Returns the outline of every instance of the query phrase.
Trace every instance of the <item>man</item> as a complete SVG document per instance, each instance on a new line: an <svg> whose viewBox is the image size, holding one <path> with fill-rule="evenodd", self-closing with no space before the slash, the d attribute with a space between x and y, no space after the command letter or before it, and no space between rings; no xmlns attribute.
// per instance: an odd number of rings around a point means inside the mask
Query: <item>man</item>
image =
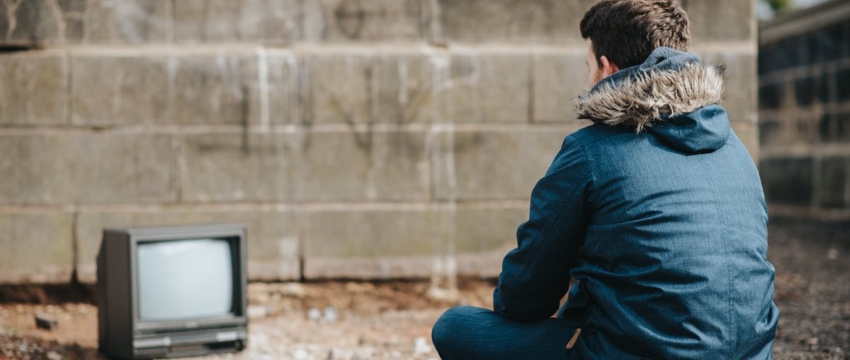
<svg viewBox="0 0 850 360"><path fill-rule="evenodd" d="M567 137L545 176L536 185L531 196L530 218L517 231L518 247L507 254L494 296L494 311L462 306L447 311L434 327L432 337L442 359L770 359L779 311L772 302L774 269L767 259L767 213L759 177L750 155L732 130L725 110L720 105L724 86L722 70L702 63L697 56L687 53L690 37L687 15L674 0L602 0L588 11L581 22L582 38L589 39L588 64L592 89L575 102L579 118L592 120L593 124ZM576 280L556 318L551 318L572 280Z"/></svg>

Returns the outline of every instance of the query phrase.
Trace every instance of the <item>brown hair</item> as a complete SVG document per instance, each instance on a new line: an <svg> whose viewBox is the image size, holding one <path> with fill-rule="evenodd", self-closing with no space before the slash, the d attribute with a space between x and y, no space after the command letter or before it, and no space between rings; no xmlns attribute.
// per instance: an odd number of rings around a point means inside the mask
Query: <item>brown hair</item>
<svg viewBox="0 0 850 360"><path fill-rule="evenodd" d="M676 0L602 0L589 9L580 23L581 36L585 39L590 39L598 61L604 55L613 63L622 69L643 63L654 49L662 46L681 51L687 51L690 41L689 18Z"/></svg>

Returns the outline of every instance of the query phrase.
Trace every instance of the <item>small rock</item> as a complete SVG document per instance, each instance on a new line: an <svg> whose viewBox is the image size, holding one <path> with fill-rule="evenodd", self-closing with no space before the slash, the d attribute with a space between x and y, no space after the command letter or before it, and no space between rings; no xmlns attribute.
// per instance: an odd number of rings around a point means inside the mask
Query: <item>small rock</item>
<svg viewBox="0 0 850 360"><path fill-rule="evenodd" d="M54 351L50 351L47 355L47 359L52 360L61 360L62 358L62 356L58 353Z"/></svg>
<svg viewBox="0 0 850 360"><path fill-rule="evenodd" d="M35 318L36 327L41 329L50 330L55 329L58 325L58 321L54 318L43 315L36 315Z"/></svg>
<svg viewBox="0 0 850 360"><path fill-rule="evenodd" d="M300 298L304 297L307 293L301 283L286 283L281 286L279 290L282 295Z"/></svg>
<svg viewBox="0 0 850 360"><path fill-rule="evenodd" d="M326 307L324 310L324 320L328 322L333 322L338 318L338 314L336 309L332 307Z"/></svg>
<svg viewBox="0 0 850 360"><path fill-rule="evenodd" d="M375 291L375 286L373 284L366 282L362 283L352 282L348 282L345 286L345 291L353 293L366 293Z"/></svg>
<svg viewBox="0 0 850 360"><path fill-rule="evenodd" d="M815 337L814 337L807 339L806 342L807 345L816 345L819 343L819 339Z"/></svg>
<svg viewBox="0 0 850 360"><path fill-rule="evenodd" d="M422 355L430 353L432 350L427 341L424 337L417 337L414 342L414 352L413 350L414 355Z"/></svg>
<svg viewBox="0 0 850 360"><path fill-rule="evenodd" d="M262 318L267 316L269 312L267 307L251 305L247 307L247 314L249 318Z"/></svg>
<svg viewBox="0 0 850 360"><path fill-rule="evenodd" d="M830 248L827 253L827 257L828 259L833 261L838 259L838 250L834 248Z"/></svg>
<svg viewBox="0 0 850 360"><path fill-rule="evenodd" d="M250 300L252 303L265 304L270 302L270 297L268 293L256 293L251 296L250 295Z"/></svg>
<svg viewBox="0 0 850 360"><path fill-rule="evenodd" d="M336 348L334 348L330 350L330 351L327 358L329 360L344 360L351 359L352 355L350 351L346 351L342 349Z"/></svg>
<svg viewBox="0 0 850 360"><path fill-rule="evenodd" d="M308 353L303 349L295 349L292 354L294 359L305 359L308 357Z"/></svg>
<svg viewBox="0 0 850 360"><path fill-rule="evenodd" d="M433 300L450 302L455 301L459 298L459 294L457 289L452 289L436 287L430 287L427 292L428 297Z"/></svg>
<svg viewBox="0 0 850 360"><path fill-rule="evenodd" d="M356 353L352 359L355 360L368 360L373 358L374 356L374 349L370 347L365 347L367 348L362 348L358 349Z"/></svg>
<svg viewBox="0 0 850 360"><path fill-rule="evenodd" d="M264 292L268 292L269 290L270 285L268 283L258 282L254 282L249 285L249 290L251 291Z"/></svg>
<svg viewBox="0 0 850 360"><path fill-rule="evenodd" d="M321 311L317 308L312 308L308 310L307 314L307 318L312 321L316 321L317 322L321 320L322 316L322 315Z"/></svg>

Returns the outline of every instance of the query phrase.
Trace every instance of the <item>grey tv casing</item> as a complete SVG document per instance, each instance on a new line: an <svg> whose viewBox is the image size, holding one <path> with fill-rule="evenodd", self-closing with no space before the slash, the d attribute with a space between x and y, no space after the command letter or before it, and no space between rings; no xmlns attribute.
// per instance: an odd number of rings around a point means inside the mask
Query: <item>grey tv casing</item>
<svg viewBox="0 0 850 360"><path fill-rule="evenodd" d="M110 358L139 359L181 357L241 351L246 345L248 332L247 305L247 276L246 272L247 250L247 233L244 225L225 224L115 229L104 229L100 250L97 259L97 291L99 351ZM234 270L233 283L233 313L228 316L167 321L143 321L139 316L136 252L139 243L185 240L202 238L229 239Z"/></svg>

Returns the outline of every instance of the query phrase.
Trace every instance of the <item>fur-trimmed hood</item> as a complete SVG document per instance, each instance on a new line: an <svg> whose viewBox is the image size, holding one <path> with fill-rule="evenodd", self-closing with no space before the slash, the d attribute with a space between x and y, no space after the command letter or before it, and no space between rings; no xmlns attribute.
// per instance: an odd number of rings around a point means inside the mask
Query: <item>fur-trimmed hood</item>
<svg viewBox="0 0 850 360"><path fill-rule="evenodd" d="M639 133L646 130L662 138L672 146L680 150L694 152L714 151L725 143L730 133L728 118L719 104L722 100L724 89L724 68L702 64L696 55L662 47L655 50L643 64L622 70L602 80L587 93L578 97L576 103L578 117L613 126L618 125L632 127Z"/></svg>

